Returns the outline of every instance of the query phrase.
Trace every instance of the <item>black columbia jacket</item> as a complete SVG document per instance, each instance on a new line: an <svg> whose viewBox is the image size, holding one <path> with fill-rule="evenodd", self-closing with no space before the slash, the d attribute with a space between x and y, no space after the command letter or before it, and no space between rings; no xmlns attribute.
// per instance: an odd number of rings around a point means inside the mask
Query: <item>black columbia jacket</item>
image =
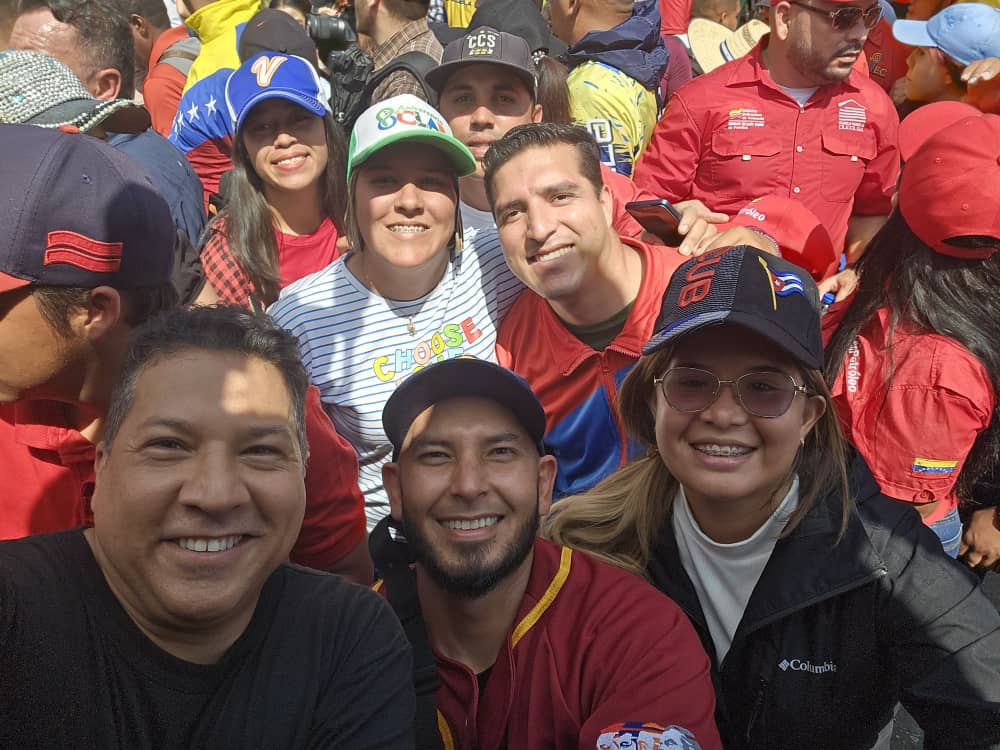
<svg viewBox="0 0 1000 750"><path fill-rule="evenodd" d="M866 466L858 459L852 469L852 490L857 500L845 535L838 544L839 514L836 497L822 498L789 537L779 540L754 590L725 659L720 666L694 587L682 567L671 523L667 523L648 569L652 582L685 609L712 660L717 699L717 719L726 750L794 750L871 748L900 700L925 731L925 749L1000 748L1000 615L980 589L978 577L944 554L937 539L914 510L883 496Z"/></svg>

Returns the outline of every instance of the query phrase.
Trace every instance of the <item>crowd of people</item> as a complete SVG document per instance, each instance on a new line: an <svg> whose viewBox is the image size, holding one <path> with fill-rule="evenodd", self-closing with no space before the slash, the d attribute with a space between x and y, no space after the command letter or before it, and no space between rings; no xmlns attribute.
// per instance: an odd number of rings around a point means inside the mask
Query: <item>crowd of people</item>
<svg viewBox="0 0 1000 750"><path fill-rule="evenodd" d="M889 748L901 706L918 722L928 749L1000 748L1000 614L981 584L1000 564L1000 12L997 0L341 0L0 0L0 497L0 748L382 748L526 750Z"/></svg>

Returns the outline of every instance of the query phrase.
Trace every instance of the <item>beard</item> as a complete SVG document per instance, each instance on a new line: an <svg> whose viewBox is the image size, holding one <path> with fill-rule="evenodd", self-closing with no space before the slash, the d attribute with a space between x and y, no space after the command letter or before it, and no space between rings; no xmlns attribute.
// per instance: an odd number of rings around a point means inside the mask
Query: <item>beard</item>
<svg viewBox="0 0 1000 750"><path fill-rule="evenodd" d="M811 79L818 85L822 85L841 81L850 75L853 65L843 68L833 66L833 61L841 56L861 52L863 45L855 43L846 43L836 50L832 55L826 56L819 54L812 49L808 37L804 35L793 38L789 47L788 56L790 61L800 73L804 74Z"/></svg>
<svg viewBox="0 0 1000 750"><path fill-rule="evenodd" d="M488 593L520 566L531 552L540 526L537 498L536 511L522 524L513 541L497 554L490 555L499 544L495 539L485 542L477 546L464 556L459 565L450 565L444 561L423 532L405 512L406 503L404 498L401 503L403 508L401 526L415 561L423 567L433 581L448 593L461 598L476 599Z"/></svg>

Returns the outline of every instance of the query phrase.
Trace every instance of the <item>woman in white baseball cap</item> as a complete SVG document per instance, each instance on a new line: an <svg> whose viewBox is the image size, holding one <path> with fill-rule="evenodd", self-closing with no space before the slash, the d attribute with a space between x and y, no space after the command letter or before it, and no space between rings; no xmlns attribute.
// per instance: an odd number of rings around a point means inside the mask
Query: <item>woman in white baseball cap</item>
<svg viewBox="0 0 1000 750"><path fill-rule="evenodd" d="M462 232L458 201L458 179L475 171L475 157L452 134L447 122L434 108L412 95L401 95L369 107L356 121L348 151L348 190L345 228L352 250L320 272L286 288L269 313L299 338L305 364L337 429L357 449L360 466L359 484L365 495L369 529L388 513L388 502L382 485L381 468L393 450L380 422L383 405L401 380L430 363L464 355L494 361L495 330L522 288L507 268L495 231Z"/></svg>

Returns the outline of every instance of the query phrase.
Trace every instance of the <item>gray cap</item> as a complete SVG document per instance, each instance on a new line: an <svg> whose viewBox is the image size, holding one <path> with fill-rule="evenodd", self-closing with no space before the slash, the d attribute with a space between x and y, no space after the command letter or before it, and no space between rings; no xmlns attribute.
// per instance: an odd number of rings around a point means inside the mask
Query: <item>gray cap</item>
<svg viewBox="0 0 1000 750"><path fill-rule="evenodd" d="M484 26L469 31L462 37L451 42L445 48L441 64L427 73L425 77L428 83L440 94L451 74L458 68L474 63L490 63L509 68L519 76L534 96L537 88L536 68L528 42L518 36Z"/></svg>
<svg viewBox="0 0 1000 750"><path fill-rule="evenodd" d="M122 133L139 133L151 126L150 114L144 107L126 99L103 101L93 97L69 68L53 58L38 52L25 50L2 50L0 54L0 124L27 124L50 128L74 127L84 133L101 124L109 132Z"/></svg>

